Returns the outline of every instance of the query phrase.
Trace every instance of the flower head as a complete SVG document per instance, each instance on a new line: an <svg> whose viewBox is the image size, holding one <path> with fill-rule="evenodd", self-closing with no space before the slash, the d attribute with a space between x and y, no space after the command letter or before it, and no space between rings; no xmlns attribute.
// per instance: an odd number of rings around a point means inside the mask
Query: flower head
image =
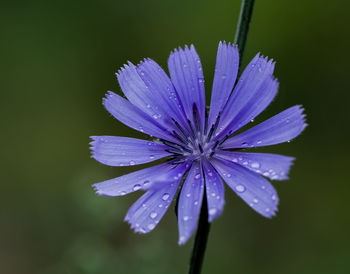
<svg viewBox="0 0 350 274"><path fill-rule="evenodd" d="M114 117L129 127L154 137L154 142L131 138L107 136L94 136L91 143L92 157L104 164L112 166L129 166L151 162L165 157L167 161L162 164L140 170L117 178L94 184L97 194L109 196L120 196L140 190L145 192L130 208L125 218L136 232L147 233L154 229L166 211L181 185L178 201L179 244L185 243L196 229L204 194L206 195L209 223L222 213L225 201L223 181L256 212L268 218L272 217L277 211L278 197L274 188L266 178L273 180L286 180L293 158L274 154L241 152L244 148L267 146L289 141L300 134L305 127L303 109L299 106L294 106L259 124L239 134L234 133L249 123L269 105L277 93L278 83L273 74L275 63L257 54L245 69L236 84L239 60L238 50L236 46L221 41L218 48L215 72L209 114L206 109L203 72L200 60L193 45L175 50L171 54L168 61L170 79L158 64L150 59L146 59L136 66L130 62L118 71L117 75L120 86L127 99L109 91L103 101L104 106Z"/></svg>

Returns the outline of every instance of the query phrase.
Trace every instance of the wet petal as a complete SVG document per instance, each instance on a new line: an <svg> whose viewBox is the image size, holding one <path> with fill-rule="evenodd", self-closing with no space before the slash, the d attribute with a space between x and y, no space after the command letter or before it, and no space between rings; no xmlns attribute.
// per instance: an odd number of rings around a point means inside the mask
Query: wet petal
<svg viewBox="0 0 350 274"><path fill-rule="evenodd" d="M180 169L168 164L167 162L163 164L144 169L134 172L112 179L99 183L94 184L93 186L95 189L97 194L101 195L110 196L122 196L129 193L139 190L146 190L152 188L159 188L163 185L167 185L175 180L177 180L183 176L184 172Z"/></svg>
<svg viewBox="0 0 350 274"><path fill-rule="evenodd" d="M212 163L221 176L231 189L249 205L253 209L264 217L270 218L276 214L278 202L278 197L276 191L269 181L268 181L263 177L237 164L223 160L213 159Z"/></svg>
<svg viewBox="0 0 350 274"><path fill-rule="evenodd" d="M293 163L294 158L286 156L276 154L262 153L254 153L234 152L218 150L215 155L220 158L236 163L237 163L246 168L257 173L269 178L273 180L284 180L288 179L288 175L290 168Z"/></svg>
<svg viewBox="0 0 350 274"><path fill-rule="evenodd" d="M150 117L137 107L132 104L128 101L124 99L120 96L112 92L108 92L105 99L104 97L103 103L107 110L117 119L121 122L130 127L141 132L160 138L174 142L178 142L168 130L161 125L156 121L152 120Z"/></svg>
<svg viewBox="0 0 350 274"><path fill-rule="evenodd" d="M214 124L216 119L218 115L222 110L228 99L232 91L237 75L238 71L239 59L238 47L236 45L226 44L226 42L220 42L218 48L216 60L216 64L214 77L210 107L210 111L208 121L209 129L213 123Z"/></svg>
<svg viewBox="0 0 350 274"><path fill-rule="evenodd" d="M249 64L243 72L230 97L225 108L222 113L219 125L218 132L221 136L227 134L229 131L234 132L254 118L264 110L270 103L277 93L278 83L272 76L274 69L275 63L263 57L258 54Z"/></svg>
<svg viewBox="0 0 350 274"><path fill-rule="evenodd" d="M294 106L286 110L244 132L229 139L223 143L222 147L225 149L235 148L256 147L272 145L289 141L296 137L303 131L306 126L305 120L305 116L303 113L303 108L300 106Z"/></svg>
<svg viewBox="0 0 350 274"><path fill-rule="evenodd" d="M190 238L197 226L198 221L202 203L204 188L204 183L202 171L199 164L195 162L190 170L188 174L182 187L181 192L179 197L178 210L179 241L180 245L185 243Z"/></svg>
<svg viewBox="0 0 350 274"><path fill-rule="evenodd" d="M112 166L128 166L146 163L151 162L156 160L171 155L166 150L168 146L161 144L144 140L137 139L133 138L122 137L106 136L92 136L93 141L90 143L92 152L92 157L101 163Z"/></svg>
<svg viewBox="0 0 350 274"><path fill-rule="evenodd" d="M207 161L205 161L204 164L205 183L206 187L206 191L208 206L208 221L211 222L221 214L223 210L225 202L224 195L224 186L222 181L219 175L211 164Z"/></svg>
<svg viewBox="0 0 350 274"><path fill-rule="evenodd" d="M171 54L168 61L168 66L171 79L177 93L178 98L181 102L182 106L187 118L195 125L195 120L193 106L196 105L202 130L204 129L205 111L205 101L204 78L201 63L197 53L193 45L191 45L189 49L186 45L184 49L176 49Z"/></svg>
<svg viewBox="0 0 350 274"><path fill-rule="evenodd" d="M185 165L180 165L172 170L171 175L169 173L169 181L161 183L157 182L157 187L154 188L153 186L131 206L125 218L125 222L126 220L136 232L141 233L147 233L153 230L159 222L167 210L173 199L176 193L180 183L183 175L187 169ZM175 176L173 175L181 172L181 176Z"/></svg>
<svg viewBox="0 0 350 274"><path fill-rule="evenodd" d="M178 102L175 106L173 100L171 103L169 98L171 95L176 98L171 82L169 78L156 62L146 58L145 61L138 65L137 67L130 62L118 71L117 77L122 90L125 95L132 104L136 106L149 116L150 118L155 120L165 128L171 127L175 130L172 118L178 120L182 117L178 109Z"/></svg>

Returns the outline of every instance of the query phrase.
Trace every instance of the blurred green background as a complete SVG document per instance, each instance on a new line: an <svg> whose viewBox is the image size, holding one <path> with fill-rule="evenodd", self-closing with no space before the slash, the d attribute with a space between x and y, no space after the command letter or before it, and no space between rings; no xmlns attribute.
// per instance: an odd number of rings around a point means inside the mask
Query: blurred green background
<svg viewBox="0 0 350 274"><path fill-rule="evenodd" d="M171 208L155 231L147 235L134 234L123 220L128 207L138 198L138 193L118 198L99 197L94 194L91 184L121 175L132 169L106 167L90 158L88 149L89 135L102 135L141 136L112 118L102 106L101 100L107 90L120 91L114 72L128 60L136 63L144 57L152 57L166 69L168 55L174 47L194 43L203 62L208 99L210 92L215 62L217 45L220 40L232 41L239 12L240 2L231 0L203 1L163 1L159 0L137 1L104 0L100 1L2 1L0 10L1 38L0 51L1 87L0 100L1 134L0 267L3 274L47 274L186 273L193 240L180 248L177 244L177 226L174 212ZM244 65L259 51L277 61L275 76L280 80L279 96L258 120L269 117L294 104L304 104L310 125L305 132L293 142L266 149L266 151L296 156L297 160L291 172L289 181L274 183L280 195L279 215L271 220L266 220L254 212L230 190L226 190L226 206L223 214L212 226L202 273L249 273L271 274L350 273L349 204L350 179L349 172L349 71L350 26L348 1L287 1L268 0L256 2L254 14L244 59Z"/></svg>

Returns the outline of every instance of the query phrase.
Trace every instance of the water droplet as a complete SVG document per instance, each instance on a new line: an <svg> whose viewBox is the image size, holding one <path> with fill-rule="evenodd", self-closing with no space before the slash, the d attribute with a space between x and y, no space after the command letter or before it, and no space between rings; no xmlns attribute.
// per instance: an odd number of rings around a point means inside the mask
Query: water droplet
<svg viewBox="0 0 350 274"><path fill-rule="evenodd" d="M126 195L126 192L125 191L121 191L120 194L121 196Z"/></svg>
<svg viewBox="0 0 350 274"><path fill-rule="evenodd" d="M156 157L154 155L150 155L149 157L150 159L154 159Z"/></svg>
<svg viewBox="0 0 350 274"><path fill-rule="evenodd" d="M272 195L271 199L274 200L278 199L277 198L276 195Z"/></svg>
<svg viewBox="0 0 350 274"><path fill-rule="evenodd" d="M186 196L187 197L189 198L191 195L191 193L187 193Z"/></svg>
<svg viewBox="0 0 350 274"><path fill-rule="evenodd" d="M136 191L140 189L141 189L141 185L140 184L136 184L135 186L134 184L133 190Z"/></svg>
<svg viewBox="0 0 350 274"><path fill-rule="evenodd" d="M277 175L275 175L270 178L273 180L275 180L279 178L279 176Z"/></svg>
<svg viewBox="0 0 350 274"><path fill-rule="evenodd" d="M216 195L216 193L214 192L210 194L212 195L210 196L215 197Z"/></svg>
<svg viewBox="0 0 350 274"><path fill-rule="evenodd" d="M222 80L224 80L228 77L224 74L221 76Z"/></svg>
<svg viewBox="0 0 350 274"><path fill-rule="evenodd" d="M255 198L256 199L253 199L254 204L255 203L258 203L259 201L259 200Z"/></svg>
<svg viewBox="0 0 350 274"><path fill-rule="evenodd" d="M244 192L246 188L244 188L246 187L242 185L238 185L234 188L239 192Z"/></svg>
<svg viewBox="0 0 350 274"><path fill-rule="evenodd" d="M262 190L266 189L266 186L262 185L264 186L261 186L261 189L264 189Z"/></svg>
<svg viewBox="0 0 350 274"><path fill-rule="evenodd" d="M245 161L244 160L243 165L248 165L248 163L249 162Z"/></svg>
<svg viewBox="0 0 350 274"><path fill-rule="evenodd" d="M121 167L125 165L122 163L120 163L119 166L121 166Z"/></svg>
<svg viewBox="0 0 350 274"><path fill-rule="evenodd" d="M147 108L151 108L151 105L149 104L146 105Z"/></svg>
<svg viewBox="0 0 350 274"><path fill-rule="evenodd" d="M209 176L213 176L213 174L210 170L208 173Z"/></svg>
<svg viewBox="0 0 350 274"><path fill-rule="evenodd" d="M265 176L269 176L269 172L264 172L263 175Z"/></svg>
<svg viewBox="0 0 350 274"><path fill-rule="evenodd" d="M169 197L170 195L168 193L164 193L162 197L162 200L166 201Z"/></svg>
<svg viewBox="0 0 350 274"><path fill-rule="evenodd" d="M148 142L148 145L151 146L154 144L152 142Z"/></svg>
<svg viewBox="0 0 350 274"><path fill-rule="evenodd" d="M255 162L251 163L251 167L253 168L257 168L255 169L260 168L260 164L258 162Z"/></svg>
<svg viewBox="0 0 350 274"><path fill-rule="evenodd" d="M239 159L236 158L232 159L232 161L233 162L237 163L239 161L237 160Z"/></svg>
<svg viewBox="0 0 350 274"><path fill-rule="evenodd" d="M131 161L128 163L132 166L135 165L135 161Z"/></svg>
<svg viewBox="0 0 350 274"><path fill-rule="evenodd" d="M147 206L144 202L142 205L142 207L147 208Z"/></svg>
<svg viewBox="0 0 350 274"><path fill-rule="evenodd" d="M225 176L229 178L231 177L231 174L229 173Z"/></svg>
<svg viewBox="0 0 350 274"><path fill-rule="evenodd" d="M254 119L251 119L250 122L254 122Z"/></svg>
<svg viewBox="0 0 350 274"><path fill-rule="evenodd" d="M151 116L155 119L158 119L158 114L154 114Z"/></svg>
<svg viewBox="0 0 350 274"><path fill-rule="evenodd" d="M156 212L152 212L150 215L150 216L152 219L156 218L158 214Z"/></svg>
<svg viewBox="0 0 350 274"><path fill-rule="evenodd" d="M189 216L184 216L183 219L184 221L188 221L189 220Z"/></svg>
<svg viewBox="0 0 350 274"><path fill-rule="evenodd" d="M245 146L248 146L247 142L243 142L242 141L241 146L247 147Z"/></svg>
<svg viewBox="0 0 350 274"><path fill-rule="evenodd" d="M201 177L200 173L199 173L195 175L195 179L199 179Z"/></svg>
<svg viewBox="0 0 350 274"><path fill-rule="evenodd" d="M258 143L256 144L261 144L263 142L260 140L256 142Z"/></svg>
<svg viewBox="0 0 350 274"><path fill-rule="evenodd" d="M158 206L159 208L163 207L163 204L159 204Z"/></svg>
<svg viewBox="0 0 350 274"><path fill-rule="evenodd" d="M144 181L143 185L146 187L147 186L151 183L149 182L151 181L148 180Z"/></svg>
<svg viewBox="0 0 350 274"><path fill-rule="evenodd" d="M151 223L152 224L148 224L147 228L148 226L148 229L152 230L153 228L154 230L155 224Z"/></svg>
<svg viewBox="0 0 350 274"><path fill-rule="evenodd" d="M194 205L198 205L198 201L196 201L195 200Z"/></svg>
<svg viewBox="0 0 350 274"><path fill-rule="evenodd" d="M217 211L217 209L215 208L213 208L209 210L209 215L214 215Z"/></svg>
<svg viewBox="0 0 350 274"><path fill-rule="evenodd" d="M268 208L265 209L266 212L270 212L270 209Z"/></svg>

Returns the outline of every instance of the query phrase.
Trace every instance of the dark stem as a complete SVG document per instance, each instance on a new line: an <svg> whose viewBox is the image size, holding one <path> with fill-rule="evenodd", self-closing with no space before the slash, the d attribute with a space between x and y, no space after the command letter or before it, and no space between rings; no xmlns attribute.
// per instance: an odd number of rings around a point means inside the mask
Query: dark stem
<svg viewBox="0 0 350 274"><path fill-rule="evenodd" d="M208 221L208 211L206 193L204 193L204 195L201 209L197 232L194 243L190 265L189 274L197 274L201 272L201 269L203 261L208 236L210 227L210 225Z"/></svg>
<svg viewBox="0 0 350 274"><path fill-rule="evenodd" d="M234 43L238 45L240 60L240 65L243 58L243 55L247 39L250 24L252 16L254 4L255 0L242 0L239 18L236 30L235 38L234 39Z"/></svg>
<svg viewBox="0 0 350 274"><path fill-rule="evenodd" d="M205 190L204 194L201 210L197 231L193 248L192 255L190 263L189 274L200 274L204 256L210 227L208 220L208 213L207 200ZM242 60L245 47L250 24L255 0L242 0L242 1L239 19L234 40L234 43L238 45L240 60L240 66Z"/></svg>

